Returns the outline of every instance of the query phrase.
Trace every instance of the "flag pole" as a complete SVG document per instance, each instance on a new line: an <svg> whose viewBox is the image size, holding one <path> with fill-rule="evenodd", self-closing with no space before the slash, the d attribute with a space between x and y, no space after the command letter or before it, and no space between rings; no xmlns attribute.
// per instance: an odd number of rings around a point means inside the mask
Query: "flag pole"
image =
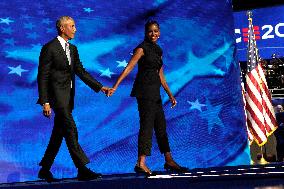
<svg viewBox="0 0 284 189"><path fill-rule="evenodd" d="M261 148L261 158L258 162L259 164L264 165L270 163L266 161L264 157L263 146L259 147Z"/></svg>
<svg viewBox="0 0 284 189"><path fill-rule="evenodd" d="M246 96L245 98L246 94L244 84L244 80L242 74L243 74L240 68L241 74L240 73L241 81L241 87L243 100L244 114L246 122L246 126L248 139L248 147L251 151L251 144L252 144L254 140L253 136L250 131L248 127L247 121L248 117L247 119L246 106ZM256 163L253 160L251 156L250 157L250 165L254 165ZM239 63L239 67L241 68L240 61Z"/></svg>

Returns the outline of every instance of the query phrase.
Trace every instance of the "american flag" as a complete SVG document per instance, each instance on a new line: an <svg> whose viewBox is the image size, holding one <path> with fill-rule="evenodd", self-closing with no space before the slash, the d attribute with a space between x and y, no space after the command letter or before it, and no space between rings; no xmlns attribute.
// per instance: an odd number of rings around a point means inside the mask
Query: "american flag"
<svg viewBox="0 0 284 189"><path fill-rule="evenodd" d="M252 23L251 12L248 12L249 19L248 42L248 67L246 77L246 86L245 84L246 92L246 103L247 121L248 127L258 145L261 146L267 142L268 136L272 134L277 127L274 110L271 101L271 95L268 88L263 69L261 65L257 47L256 45L254 29Z"/></svg>

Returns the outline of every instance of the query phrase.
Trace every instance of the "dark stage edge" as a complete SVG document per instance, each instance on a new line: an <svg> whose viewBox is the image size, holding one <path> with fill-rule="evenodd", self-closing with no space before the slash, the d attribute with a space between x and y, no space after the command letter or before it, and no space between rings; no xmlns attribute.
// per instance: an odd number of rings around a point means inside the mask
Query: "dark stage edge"
<svg viewBox="0 0 284 189"><path fill-rule="evenodd" d="M202 169L193 169L184 174L178 174L162 172L157 172L156 176L145 177L144 175L130 174L106 175L99 179L85 182L76 180L75 178L71 179L63 179L59 182L50 184L40 180L15 183L6 183L0 184L0 189L46 189L50 188L55 189L93 189L91 188L100 189L140 189L144 188L151 189L182 189L186 188L195 189L284 189L284 163L280 163L274 164L248 166L217 167Z"/></svg>

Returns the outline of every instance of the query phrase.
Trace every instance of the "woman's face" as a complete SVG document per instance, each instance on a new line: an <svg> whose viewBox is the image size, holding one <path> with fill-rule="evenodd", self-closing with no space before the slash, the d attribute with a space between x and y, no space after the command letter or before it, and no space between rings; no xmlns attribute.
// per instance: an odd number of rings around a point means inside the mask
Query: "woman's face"
<svg viewBox="0 0 284 189"><path fill-rule="evenodd" d="M153 42L157 42L158 39L160 35L160 31L157 25L155 24L153 24L149 26L147 31L146 32L146 36L149 40Z"/></svg>

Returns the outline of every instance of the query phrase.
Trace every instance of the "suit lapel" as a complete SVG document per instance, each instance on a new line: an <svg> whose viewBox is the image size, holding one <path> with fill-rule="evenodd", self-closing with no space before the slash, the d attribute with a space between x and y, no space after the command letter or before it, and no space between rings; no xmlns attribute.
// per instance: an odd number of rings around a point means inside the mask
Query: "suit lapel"
<svg viewBox="0 0 284 189"><path fill-rule="evenodd" d="M57 51L64 60L64 61L68 66L69 64L65 51L57 38L55 38L55 43Z"/></svg>
<svg viewBox="0 0 284 189"><path fill-rule="evenodd" d="M71 64L71 71L73 74L74 63L75 59L74 61L74 46L73 45L69 43L70 45L70 50Z"/></svg>

